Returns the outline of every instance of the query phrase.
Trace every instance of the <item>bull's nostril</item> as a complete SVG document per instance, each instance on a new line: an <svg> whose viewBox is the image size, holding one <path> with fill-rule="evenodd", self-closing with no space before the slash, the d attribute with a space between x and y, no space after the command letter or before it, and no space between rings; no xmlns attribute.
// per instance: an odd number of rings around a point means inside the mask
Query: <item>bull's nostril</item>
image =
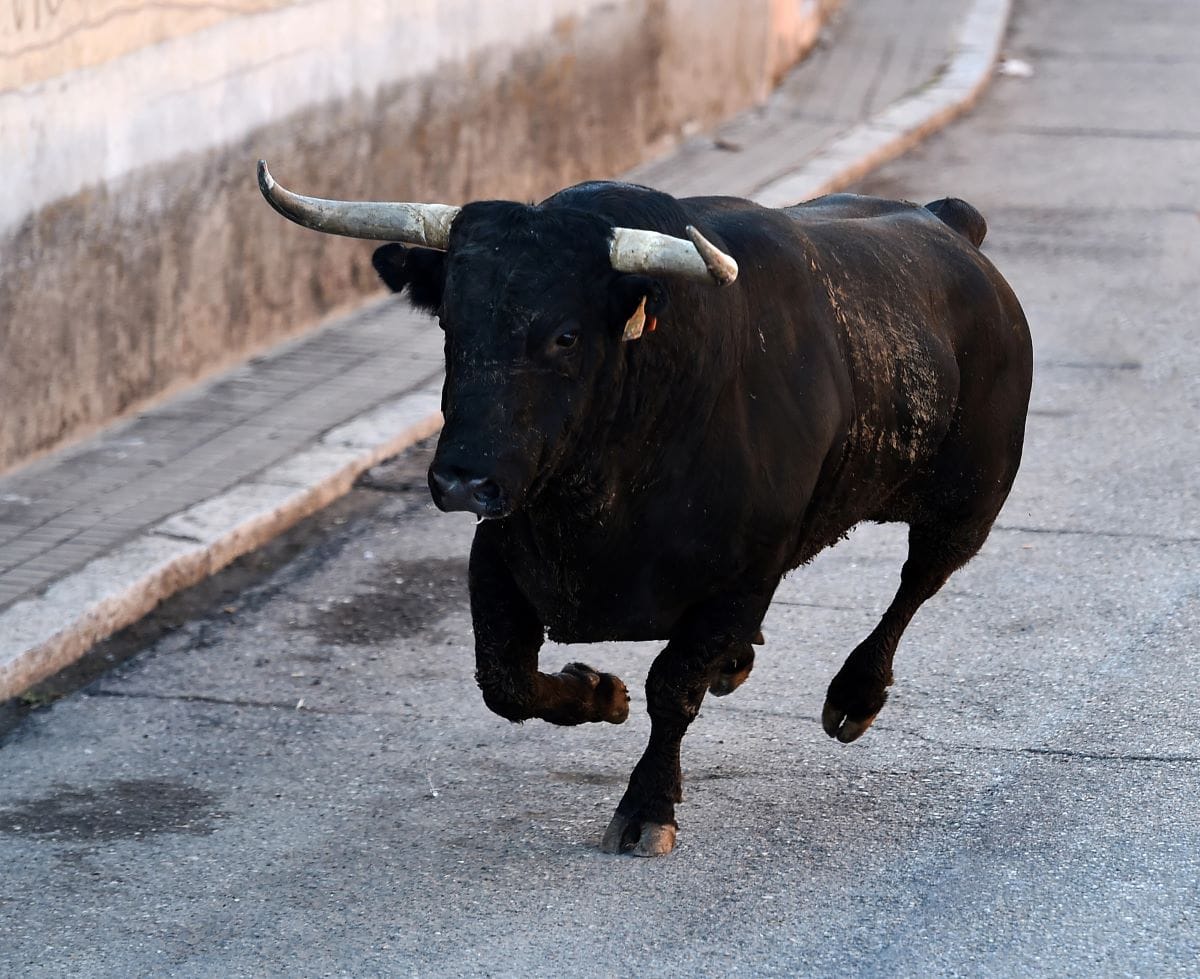
<svg viewBox="0 0 1200 979"><path fill-rule="evenodd" d="M499 516L505 505L506 494L499 483L487 476L471 476L464 467L439 461L436 466L431 466L429 473L429 484L434 503L444 512L467 511L482 516Z"/></svg>
<svg viewBox="0 0 1200 979"><path fill-rule="evenodd" d="M429 475L432 483L436 486L438 490L444 493L450 491L457 481L454 477L445 475L435 470L431 470Z"/></svg>
<svg viewBox="0 0 1200 979"><path fill-rule="evenodd" d="M486 506L494 503L499 500L501 493L500 486L490 479L471 480L470 487L473 498L480 504Z"/></svg>

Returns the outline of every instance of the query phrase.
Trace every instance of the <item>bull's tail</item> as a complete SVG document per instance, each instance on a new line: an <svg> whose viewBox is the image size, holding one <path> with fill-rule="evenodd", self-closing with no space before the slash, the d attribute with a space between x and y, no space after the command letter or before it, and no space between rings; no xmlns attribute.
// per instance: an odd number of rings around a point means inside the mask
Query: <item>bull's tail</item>
<svg viewBox="0 0 1200 979"><path fill-rule="evenodd" d="M958 198L944 198L926 204L925 208L939 218L941 221L979 247L983 241L987 230L986 222L982 214L970 204Z"/></svg>

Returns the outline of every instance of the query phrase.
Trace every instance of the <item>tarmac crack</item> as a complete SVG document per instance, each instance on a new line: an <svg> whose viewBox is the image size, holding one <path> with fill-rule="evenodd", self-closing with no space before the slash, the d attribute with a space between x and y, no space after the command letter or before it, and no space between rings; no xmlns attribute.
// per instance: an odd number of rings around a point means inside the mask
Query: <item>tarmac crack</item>
<svg viewBox="0 0 1200 979"><path fill-rule="evenodd" d="M1189 142L1200 141L1200 132L1185 130L1153 130L1098 127L1054 126L1008 126L1006 131L1020 135L1078 138L1123 139L1158 141L1182 141Z"/></svg>
<svg viewBox="0 0 1200 979"><path fill-rule="evenodd" d="M347 716L369 716L367 711L324 708L305 704L302 696L296 702L266 701L237 698L224 698L193 694L166 694L98 689L89 692L90 696L175 702L200 703L213 705L288 711L315 714Z"/></svg>
<svg viewBox="0 0 1200 979"><path fill-rule="evenodd" d="M1014 757L1060 758L1088 762L1108 762L1167 765L1194 765L1200 763L1200 754L1125 753L1092 751L1077 749L1028 746L1008 746L946 742L916 730L890 726L877 725L878 732L884 734L889 732L909 737L931 746L949 751L958 751ZM764 717L795 716L781 711L740 706L726 701L720 705L720 709Z"/></svg>
<svg viewBox="0 0 1200 979"><path fill-rule="evenodd" d="M1200 755L1177 754L1099 752L1075 749L1023 746L1014 747L991 745L979 745L947 743L914 730L899 728L889 729L940 748L1010 756L1055 757L1081 761L1089 761L1156 764L1184 764L1189 765L1200 763Z"/></svg>
<svg viewBox="0 0 1200 979"><path fill-rule="evenodd" d="M1091 761L1111 761L1166 764L1180 763L1191 764L1200 763L1200 755L1166 755L1149 753L1141 754L1128 754L1080 751L1071 749L1060 749L1027 747L1019 750L1025 754L1059 756Z"/></svg>
<svg viewBox="0 0 1200 979"><path fill-rule="evenodd" d="M856 607L816 602L810 602L796 601L781 599L774 599L770 604L774 606L800 607L840 611L861 611L861 609Z"/></svg>
<svg viewBox="0 0 1200 979"><path fill-rule="evenodd" d="M998 531L1050 535L1062 535L1141 540L1178 544L1200 544L1200 537L1180 537L1149 533L1092 530L1081 528L1051 528L1022 525L1005 525L995 524L991 530Z"/></svg>

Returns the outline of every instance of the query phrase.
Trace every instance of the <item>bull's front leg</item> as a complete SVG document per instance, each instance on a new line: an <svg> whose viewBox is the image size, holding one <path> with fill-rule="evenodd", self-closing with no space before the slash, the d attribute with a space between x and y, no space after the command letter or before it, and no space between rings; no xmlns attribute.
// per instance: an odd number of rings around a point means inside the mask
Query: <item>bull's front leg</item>
<svg viewBox="0 0 1200 979"><path fill-rule="evenodd" d="M690 618L653 662L646 681L647 701L652 730L646 750L634 769L628 787L604 835L600 848L609 853L631 852L639 856L662 856L673 850L676 834L675 804L682 801L681 742L698 713L706 691L727 693L744 680L754 659L750 642L761 642L760 624L767 603L739 600Z"/></svg>
<svg viewBox="0 0 1200 979"><path fill-rule="evenodd" d="M614 675L599 672L582 663L571 663L553 675L538 671L538 655L544 639L544 625L519 588L497 552L487 542L484 534L477 532L470 557L469 585L476 650L476 678L486 705L497 714L515 723L536 717L562 726L593 722L623 723L629 714L629 695L623 682Z"/></svg>

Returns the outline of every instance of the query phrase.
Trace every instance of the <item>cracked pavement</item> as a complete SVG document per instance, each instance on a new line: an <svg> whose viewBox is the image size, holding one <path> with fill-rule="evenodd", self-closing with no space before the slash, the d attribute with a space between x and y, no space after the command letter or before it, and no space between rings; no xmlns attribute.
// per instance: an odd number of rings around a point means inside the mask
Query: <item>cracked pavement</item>
<svg viewBox="0 0 1200 979"><path fill-rule="evenodd" d="M473 685L464 570L472 519L431 510L423 486L423 449L376 469L351 496L104 645L46 695L74 690L51 705L3 718L0 758L0 973L17 975L750 975L1193 976L1200 957L1200 715L1195 708L1200 661L1200 192L1200 13L1191 4L1021 2L1007 51L1033 65L1033 78L999 78L972 115L868 180L860 190L926 201L952 192L979 206L991 225L986 248L1022 297L1035 337L1037 368L1023 473L986 547L916 617L899 650L894 694L872 730L850 747L826 739L817 720L826 683L891 598L903 558L903 528L867 526L786 580L763 628L767 639L749 682L729 698L708 700L684 745L685 793L677 853L659 861L606 857L595 846L649 732L641 686L653 644L546 647L548 669L577 658L625 677L634 700L626 726L509 725L485 710Z"/></svg>

